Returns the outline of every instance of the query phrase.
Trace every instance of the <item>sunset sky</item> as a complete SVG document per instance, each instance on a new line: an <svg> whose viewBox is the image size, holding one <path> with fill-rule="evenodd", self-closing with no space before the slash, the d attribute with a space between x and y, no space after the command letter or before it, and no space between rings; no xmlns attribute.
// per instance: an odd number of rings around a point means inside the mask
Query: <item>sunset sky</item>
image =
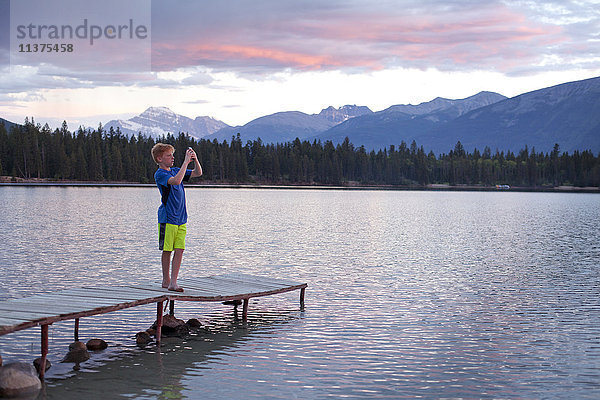
<svg viewBox="0 0 600 400"><path fill-rule="evenodd" d="M80 124L94 127L113 118L127 119L152 106L167 106L175 112L192 118L205 115L219 119L231 125L242 125L257 117L280 111L296 110L311 114L331 105L337 108L346 104L366 105L375 112L396 104L419 104L439 96L454 99L464 98L485 90L497 92L509 97L540 88L600 75L600 0L582 1L412 0L408 1L336 0L285 1L279 0L228 1L150 0L143 2L151 13L151 65L136 71L118 71L119 55L124 50L110 51L93 47L106 63L113 63L114 70L96 71L45 62L22 66L14 56L0 67L0 117L21 123L27 115L54 128L65 118L72 130ZM0 45L3 61L10 47L9 30L4 28ZM8 0L0 0L3 26L8 25Z"/></svg>

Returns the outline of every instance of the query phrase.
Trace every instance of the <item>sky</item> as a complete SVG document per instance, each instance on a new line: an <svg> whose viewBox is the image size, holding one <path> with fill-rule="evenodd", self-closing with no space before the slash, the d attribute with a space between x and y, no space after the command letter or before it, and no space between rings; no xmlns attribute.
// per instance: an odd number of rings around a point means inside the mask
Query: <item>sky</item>
<svg viewBox="0 0 600 400"><path fill-rule="evenodd" d="M80 125L95 127L110 120L131 118L152 106L163 106L188 117L209 116L231 125L242 125L258 117L281 111L301 111L312 115L329 106L364 105L376 112L397 104L417 104L439 98L462 99L487 90L510 97L557 84L600 76L600 0L581 1L561 0L540 1L460 0L304 0L201 1L181 0L107 0L100 2L65 0L0 0L0 117L20 123L27 117L55 128L65 119L72 130ZM84 19L104 30L105 36L88 45L92 30L86 39L51 38L49 31L27 30L27 25L80 24ZM17 46L37 43L35 35L45 34L48 43L75 44L72 52L28 54L17 52ZM115 27L123 21L123 36L115 39ZM143 28L137 39L132 35L137 25ZM28 36L15 39L20 33Z"/></svg>

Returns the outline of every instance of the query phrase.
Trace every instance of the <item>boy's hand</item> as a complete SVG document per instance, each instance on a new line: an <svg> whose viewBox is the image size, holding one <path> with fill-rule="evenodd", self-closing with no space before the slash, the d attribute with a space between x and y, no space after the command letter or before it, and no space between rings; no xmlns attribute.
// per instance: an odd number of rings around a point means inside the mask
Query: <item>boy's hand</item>
<svg viewBox="0 0 600 400"><path fill-rule="evenodd" d="M184 162L186 165L190 163L195 157L195 152L190 148L188 148L185 155Z"/></svg>
<svg viewBox="0 0 600 400"><path fill-rule="evenodd" d="M202 168L199 161L198 160L196 152L190 147L189 147L187 152L191 153L191 160L195 162L193 172L192 170L191 177L195 177L202 176L203 173Z"/></svg>

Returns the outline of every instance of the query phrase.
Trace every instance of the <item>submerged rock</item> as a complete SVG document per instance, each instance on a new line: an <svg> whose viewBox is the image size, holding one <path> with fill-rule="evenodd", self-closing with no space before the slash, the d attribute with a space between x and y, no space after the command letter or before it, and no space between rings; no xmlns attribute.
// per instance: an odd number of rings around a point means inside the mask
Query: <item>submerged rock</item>
<svg viewBox="0 0 600 400"><path fill-rule="evenodd" d="M0 397L19 397L37 394L42 387L36 370L31 363L10 363L0 367Z"/></svg>
<svg viewBox="0 0 600 400"><path fill-rule="evenodd" d="M136 333L136 344L140 346L144 346L151 342L152 342L152 338L148 332L144 331Z"/></svg>
<svg viewBox="0 0 600 400"><path fill-rule="evenodd" d="M42 358L40 356L33 361L33 364L35 368L38 373L38 376L41 370L41 362ZM49 370L51 366L51 364L50 360L46 359L45 371Z"/></svg>
<svg viewBox="0 0 600 400"><path fill-rule="evenodd" d="M83 362L89 359L90 355L85 344L79 341L69 344L69 351L66 355L61 362L66 363L70 362L77 363Z"/></svg>
<svg viewBox="0 0 600 400"><path fill-rule="evenodd" d="M90 339L86 344L87 349L93 351L105 350L108 346L107 342L101 339Z"/></svg>
<svg viewBox="0 0 600 400"><path fill-rule="evenodd" d="M198 328L202 327L202 324L198 319L194 318L190 318L186 323L187 326L191 328Z"/></svg>

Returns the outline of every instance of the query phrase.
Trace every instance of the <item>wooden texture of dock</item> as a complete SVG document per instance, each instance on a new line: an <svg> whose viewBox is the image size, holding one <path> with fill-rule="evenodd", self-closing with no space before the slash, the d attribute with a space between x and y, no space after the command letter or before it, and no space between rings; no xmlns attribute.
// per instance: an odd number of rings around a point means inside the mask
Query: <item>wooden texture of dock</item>
<svg viewBox="0 0 600 400"><path fill-rule="evenodd" d="M0 336L36 326L42 326L42 360L44 365L48 349L48 326L55 322L75 319L75 340L78 340L79 318L108 313L114 311L146 304L157 303L157 317L158 325L156 339L160 346L160 341L164 301L170 301L172 315L174 301L222 302L239 300L243 302L243 320L247 319L249 298L272 295L296 290L300 290L300 306L304 307L304 294L307 284L295 282L283 279L235 273L196 278L179 279L179 284L184 288L184 292L175 292L162 288L160 282L150 282L133 285L75 288L20 298L0 301ZM43 366L39 372L43 379Z"/></svg>

